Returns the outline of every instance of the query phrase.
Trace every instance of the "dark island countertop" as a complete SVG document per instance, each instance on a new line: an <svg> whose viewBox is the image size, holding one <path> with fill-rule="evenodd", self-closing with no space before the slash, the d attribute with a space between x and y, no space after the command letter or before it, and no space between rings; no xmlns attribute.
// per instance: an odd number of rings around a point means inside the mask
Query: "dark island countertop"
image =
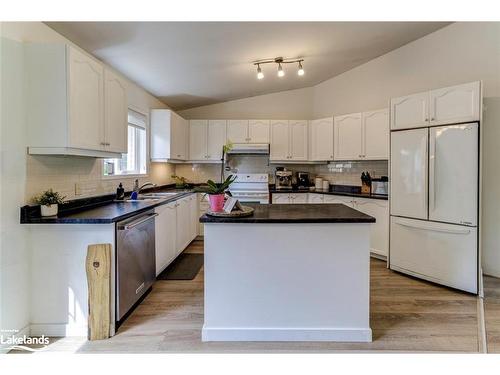
<svg viewBox="0 0 500 375"><path fill-rule="evenodd" d="M113 198L101 201L90 198L88 202L80 207L61 211L57 216L49 217L43 217L35 215L21 214L21 224L105 224L114 223L131 217L155 208L155 207L175 201L193 193L193 190L157 189L156 192L178 192L178 194L160 199L154 200L147 200L128 202L124 202L114 201Z"/></svg>
<svg viewBox="0 0 500 375"><path fill-rule="evenodd" d="M200 219L200 223L285 223L375 223L375 218L342 204L264 204L244 204L254 208L254 212L252 216L242 217L215 217L204 214Z"/></svg>

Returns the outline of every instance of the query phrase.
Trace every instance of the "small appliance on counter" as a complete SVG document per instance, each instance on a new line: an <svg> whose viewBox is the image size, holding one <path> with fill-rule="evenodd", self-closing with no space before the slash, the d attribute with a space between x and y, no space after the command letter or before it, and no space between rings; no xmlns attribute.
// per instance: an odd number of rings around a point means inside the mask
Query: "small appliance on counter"
<svg viewBox="0 0 500 375"><path fill-rule="evenodd" d="M283 167L277 167L276 170L275 174L275 178L276 190L291 190L292 188L292 172L293 171L287 170Z"/></svg>
<svg viewBox="0 0 500 375"><path fill-rule="evenodd" d="M375 178L371 180L371 192L372 194L383 195L388 195L388 178L387 176L383 176L380 178Z"/></svg>
<svg viewBox="0 0 500 375"><path fill-rule="evenodd" d="M309 173L305 172L297 172L296 175L297 184L297 188L301 190L308 190L310 186L310 182Z"/></svg>
<svg viewBox="0 0 500 375"><path fill-rule="evenodd" d="M323 179L320 177L316 177L315 180L315 190L322 190L323 186Z"/></svg>

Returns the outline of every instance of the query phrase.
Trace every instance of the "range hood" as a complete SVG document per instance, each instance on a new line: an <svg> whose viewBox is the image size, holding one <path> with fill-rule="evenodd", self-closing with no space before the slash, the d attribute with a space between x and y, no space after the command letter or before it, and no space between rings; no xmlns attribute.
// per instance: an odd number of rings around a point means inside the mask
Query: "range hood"
<svg viewBox="0 0 500 375"><path fill-rule="evenodd" d="M255 155L265 155L269 154L269 144L253 144L235 143L230 151L228 151L228 154L234 154Z"/></svg>

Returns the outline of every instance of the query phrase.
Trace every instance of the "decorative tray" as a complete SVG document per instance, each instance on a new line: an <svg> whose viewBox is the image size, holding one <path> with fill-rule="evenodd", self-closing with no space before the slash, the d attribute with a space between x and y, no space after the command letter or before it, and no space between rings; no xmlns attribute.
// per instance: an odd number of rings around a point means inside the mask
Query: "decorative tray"
<svg viewBox="0 0 500 375"><path fill-rule="evenodd" d="M247 206L242 206L243 210L234 210L229 213L223 211L221 212L214 212L210 210L207 210L206 214L211 216L218 217L241 217L250 216L254 213L254 208Z"/></svg>

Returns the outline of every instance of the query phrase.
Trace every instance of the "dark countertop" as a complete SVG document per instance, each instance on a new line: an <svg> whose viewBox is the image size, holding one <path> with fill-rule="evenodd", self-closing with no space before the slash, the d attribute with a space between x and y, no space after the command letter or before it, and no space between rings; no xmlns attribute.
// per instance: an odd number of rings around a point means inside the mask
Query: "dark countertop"
<svg viewBox="0 0 500 375"><path fill-rule="evenodd" d="M310 193L330 195L334 195L365 198L371 199L388 200L388 195L374 194L367 194L359 192L360 188L354 186L350 189L348 188L341 189L344 191L327 190L329 191L321 190L314 190L302 189L294 188L285 190L285 189L278 190L273 187L275 186L270 186L269 189L270 194L289 193Z"/></svg>
<svg viewBox="0 0 500 375"><path fill-rule="evenodd" d="M254 208L255 210L252 216L244 217L215 217L204 214L200 219L200 223L300 223L375 223L375 218L342 204L268 204L244 204Z"/></svg>
<svg viewBox="0 0 500 375"><path fill-rule="evenodd" d="M166 204L184 197L193 193L193 190L162 189L160 190L156 189L155 192L179 192L179 194L171 197L163 198L159 200L140 201L130 202L119 202L110 200L95 204L91 207L88 206L61 212L55 217L25 216L21 215L21 224L105 224L114 223L152 209L158 206Z"/></svg>

